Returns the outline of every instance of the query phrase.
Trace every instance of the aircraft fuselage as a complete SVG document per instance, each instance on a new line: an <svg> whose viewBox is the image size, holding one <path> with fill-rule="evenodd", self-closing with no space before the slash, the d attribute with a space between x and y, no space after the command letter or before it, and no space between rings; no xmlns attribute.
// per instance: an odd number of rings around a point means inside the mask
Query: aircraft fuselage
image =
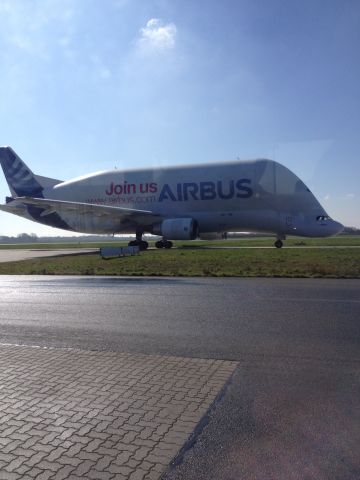
<svg viewBox="0 0 360 480"><path fill-rule="evenodd" d="M130 170L115 170L100 172L63 182L34 175L10 147L0 149L0 160L14 198L18 198L15 203L10 202L1 209L45 224L79 232L109 234L142 232L159 233L163 236L185 238L188 232L191 239L196 234L233 231L261 232L275 234L280 238L289 234L313 237L331 236L342 230L342 225L331 219L312 193L298 177L284 166L274 161L265 159L197 165L189 165L159 168ZM170 229L168 220L174 222ZM182 229L182 233L175 233Z"/></svg>

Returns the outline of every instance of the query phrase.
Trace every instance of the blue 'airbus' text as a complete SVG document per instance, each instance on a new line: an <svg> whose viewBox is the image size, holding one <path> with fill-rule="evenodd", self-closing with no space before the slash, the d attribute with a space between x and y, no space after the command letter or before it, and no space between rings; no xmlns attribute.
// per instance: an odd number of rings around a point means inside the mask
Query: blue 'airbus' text
<svg viewBox="0 0 360 480"><path fill-rule="evenodd" d="M197 183L193 182L185 183L179 183L174 186L170 186L169 184L164 184L159 195L159 203L166 200L175 201L202 200L213 200L218 198L226 200L236 198L249 198L253 195L253 191L250 187L251 181L250 179L240 179L236 181L232 180L227 182L219 181L215 182L207 181Z"/></svg>

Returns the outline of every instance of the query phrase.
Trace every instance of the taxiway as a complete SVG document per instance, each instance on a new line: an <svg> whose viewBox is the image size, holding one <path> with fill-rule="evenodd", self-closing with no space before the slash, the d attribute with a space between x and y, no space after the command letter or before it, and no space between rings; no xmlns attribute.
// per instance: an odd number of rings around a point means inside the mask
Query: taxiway
<svg viewBox="0 0 360 480"><path fill-rule="evenodd" d="M176 461L168 470L165 478L172 480L284 479L297 478L356 479L360 477L360 462L356 451L360 441L360 384L359 379L360 357L360 282L356 280L191 278L49 277L1 276L0 331L3 344L61 348L74 348L83 351L126 353L132 355L156 355L165 358L188 358L236 362L237 366L230 382L194 431L190 443L186 443Z"/></svg>

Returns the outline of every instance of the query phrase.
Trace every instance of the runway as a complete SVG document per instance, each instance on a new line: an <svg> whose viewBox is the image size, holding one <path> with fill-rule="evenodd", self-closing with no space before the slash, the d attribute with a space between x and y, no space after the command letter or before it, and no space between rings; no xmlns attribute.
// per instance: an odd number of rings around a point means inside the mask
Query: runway
<svg viewBox="0 0 360 480"><path fill-rule="evenodd" d="M353 280L225 278L97 277L0 276L0 284L2 294L0 316L3 342L113 350L152 354L175 354L199 357L238 360L244 354L307 357L357 356L359 335L358 322L360 315L360 281Z"/></svg>
<svg viewBox="0 0 360 480"><path fill-rule="evenodd" d="M76 348L85 351L108 351L137 355L152 355L237 362L237 367L230 383L195 431L193 443L185 445L177 463L168 470L165 478L172 480L206 479L211 480L249 479L327 478L356 479L360 477L360 463L357 453L360 440L360 380L360 282L356 280L168 278L37 277L1 276L0 281L1 300L0 317L1 343Z"/></svg>

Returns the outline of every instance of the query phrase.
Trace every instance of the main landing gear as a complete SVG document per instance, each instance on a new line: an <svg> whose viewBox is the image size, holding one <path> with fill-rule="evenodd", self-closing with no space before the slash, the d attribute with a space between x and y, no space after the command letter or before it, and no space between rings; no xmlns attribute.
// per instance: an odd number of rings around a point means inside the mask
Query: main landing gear
<svg viewBox="0 0 360 480"><path fill-rule="evenodd" d="M136 240L133 240L128 243L128 246L138 246L140 251L142 251L147 250L149 245L147 241L142 240L142 236L143 232L141 231L142 232L138 231L140 232L136 232Z"/></svg>
<svg viewBox="0 0 360 480"><path fill-rule="evenodd" d="M138 246L141 251L143 251L147 249L148 247L148 242L141 240L142 241L135 240L128 242L128 246Z"/></svg>
<svg viewBox="0 0 360 480"><path fill-rule="evenodd" d="M274 242L274 246L279 249L283 247L283 241L281 241L286 239L286 237L284 236L278 236L276 241Z"/></svg>
<svg viewBox="0 0 360 480"><path fill-rule="evenodd" d="M155 244L156 248L163 248L168 249L172 248L173 244L171 241L166 240L162 239L162 240L156 242Z"/></svg>

